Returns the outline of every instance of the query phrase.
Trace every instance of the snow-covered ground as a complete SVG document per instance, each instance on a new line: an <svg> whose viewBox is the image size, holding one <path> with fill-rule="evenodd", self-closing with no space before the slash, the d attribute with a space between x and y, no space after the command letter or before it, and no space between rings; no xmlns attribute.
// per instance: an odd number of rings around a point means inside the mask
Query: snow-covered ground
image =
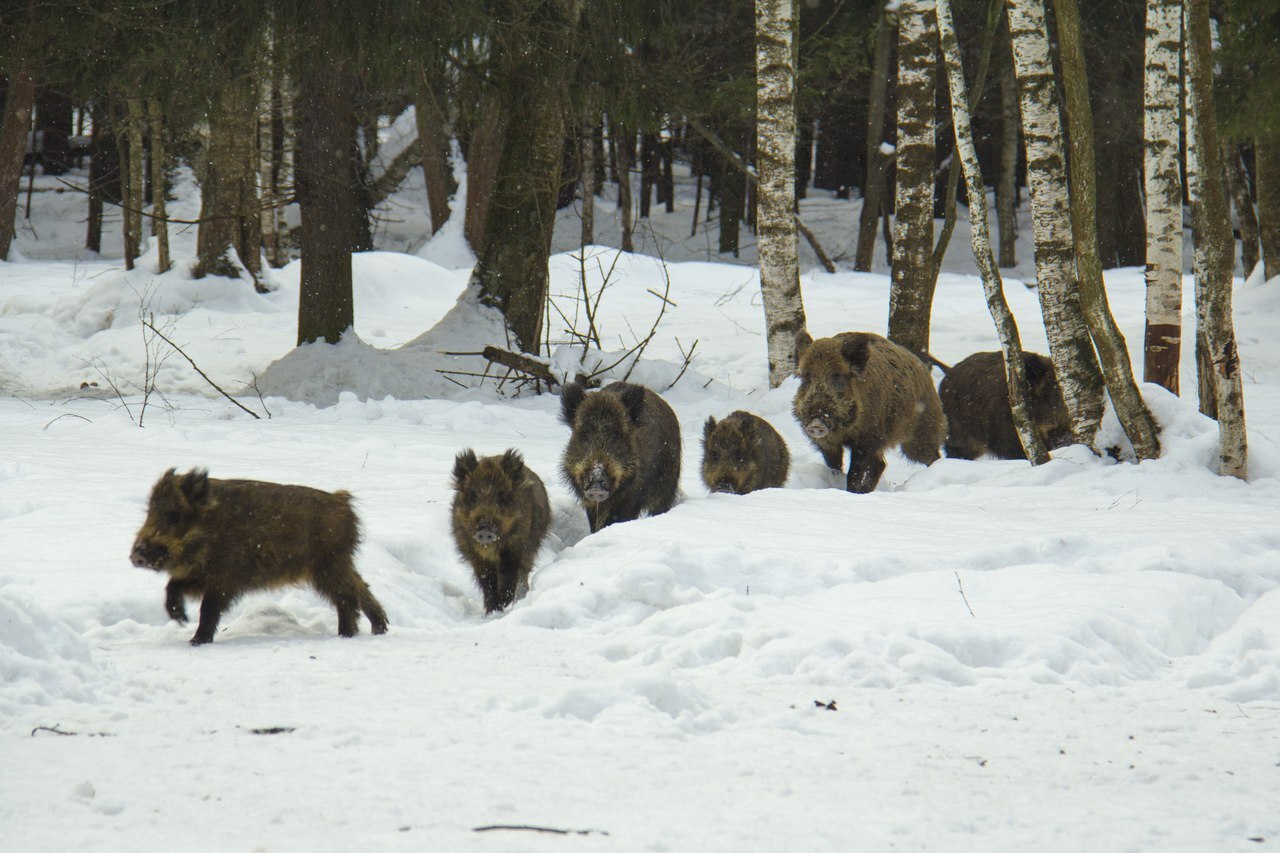
<svg viewBox="0 0 1280 853"><path fill-rule="evenodd" d="M20 230L17 259L0 270L0 722L0 850L162 849L711 850L878 849L1253 850L1280 843L1280 320L1280 281L1241 283L1235 296L1252 457L1249 483L1214 476L1216 427L1196 412L1191 353L1183 361L1184 399L1143 386L1163 430L1164 457L1135 466L1066 447L1039 469L1020 462L942 460L926 468L894 454L878 491L861 497L841 492L789 414L794 381L768 391L758 284L750 264L723 262L688 237L691 198L654 219L647 256L586 249L584 267L605 348L620 354L649 333L666 291L670 304L632 377L663 393L679 415L684 441L683 500L668 513L592 534L556 470L568 431L557 419L558 399L476 377L482 345L505 343L494 315L464 297L469 256L452 225L424 246L422 206L412 186L387 203L378 252L356 257L356 342L295 350L298 265L274 272L275 292L258 296L246 282L188 278L194 232L174 234L179 269L156 276L153 255L123 274L113 231L103 258L77 253L84 199L39 182L32 222ZM162 609L164 578L128 563L152 482L166 469L199 466L215 477L246 477L352 491L366 533L356 564L390 615L389 634L340 640L334 610L305 588L250 595L227 614L215 644L195 649ZM453 456L467 446L487 454L518 447L549 487L554 519L526 597L504 614L485 618L469 569L455 553L447 521ZM698 478L702 421L743 407L768 418L789 442L794 468L787 488L740 497L708 494ZM933 353L948 363L996 344L961 224L934 304ZM886 326L887 276L807 271L802 283L814 335ZM564 215L552 264L553 342L583 329L576 218ZM1141 271L1108 272L1109 297L1136 359L1144 321ZM816 194L802 208L832 253L845 252L857 208ZM1028 348L1045 349L1034 293L1012 280L1007 291ZM144 316L216 383L263 417L255 420L222 396L139 319ZM613 204L599 201L600 241L613 239ZM562 346L556 365L574 370L581 351ZM1017 276L1032 277L1028 244ZM184 192L176 217L196 210Z"/></svg>

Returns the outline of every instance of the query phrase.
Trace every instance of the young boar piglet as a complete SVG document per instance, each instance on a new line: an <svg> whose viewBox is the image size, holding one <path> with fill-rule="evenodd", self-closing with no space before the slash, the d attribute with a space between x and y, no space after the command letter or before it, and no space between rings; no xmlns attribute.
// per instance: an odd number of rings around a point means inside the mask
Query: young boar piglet
<svg viewBox="0 0 1280 853"><path fill-rule="evenodd" d="M190 642L199 645L212 642L222 613L245 593L307 582L337 609L339 635L356 636L360 611L369 618L373 634L386 633L387 619L384 610L355 569L353 555L359 540L358 520L346 491L331 493L307 487L248 480L212 480L204 469L195 469L179 476L172 467L153 486L145 521L136 536L131 555L132 564L169 574L164 605L170 617L183 624L187 621L185 598L202 596L198 626Z"/></svg>
<svg viewBox="0 0 1280 853"><path fill-rule="evenodd" d="M562 421L573 430L562 458L562 476L585 508L592 533L612 523L636 519L644 511L653 516L668 511L676 500L681 462L681 445L678 421L673 410L659 395L643 386L618 381L588 395L581 384L573 383L562 388Z"/></svg>
<svg viewBox="0 0 1280 853"><path fill-rule="evenodd" d="M550 508L546 489L537 474L527 467L517 450L507 450L504 454L479 458L469 449L457 454L453 474L452 530L457 548L472 569L483 596L486 613L501 610L525 594L534 560L550 524Z"/></svg>
<svg viewBox="0 0 1280 853"><path fill-rule="evenodd" d="M978 352L964 359L951 368L940 384L939 393L948 426L945 450L948 458L975 459L986 453L1005 459L1023 459L1025 453L1013 423L1002 352ZM1049 451L1071 444L1070 423L1051 359L1035 352L1023 352L1023 361L1028 390L1028 401L1033 427Z"/></svg>
<svg viewBox="0 0 1280 853"><path fill-rule="evenodd" d="M845 447L851 452L845 487L851 492L868 493L875 488L885 468L884 452L897 445L908 458L926 465L936 460L945 434L945 423L939 398L925 363L914 353L873 333L849 332L813 341L803 332L798 341L800 353L799 372L801 383L793 402L794 415L831 470L843 471Z"/></svg>
<svg viewBox="0 0 1280 853"><path fill-rule="evenodd" d="M712 416L704 423L702 479L711 492L725 492L742 495L759 489L782 487L788 477L790 459L785 441L773 426L757 415L739 410L718 421Z"/></svg>

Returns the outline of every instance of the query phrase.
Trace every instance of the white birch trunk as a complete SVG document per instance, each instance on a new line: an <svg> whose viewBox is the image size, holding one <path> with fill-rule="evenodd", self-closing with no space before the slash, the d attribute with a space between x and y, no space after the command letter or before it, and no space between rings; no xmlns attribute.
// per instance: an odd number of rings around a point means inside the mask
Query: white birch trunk
<svg viewBox="0 0 1280 853"><path fill-rule="evenodd" d="M936 17L932 0L903 0L898 7L899 22L897 102L896 190L888 335L891 341L918 351L928 351L931 307L936 281L933 266L933 223L936 108L935 104L937 45Z"/></svg>
<svg viewBox="0 0 1280 853"><path fill-rule="evenodd" d="M797 370L797 335L805 329L805 317L799 282L798 241L795 219L795 59L797 23L796 0L756 0L757 130L757 160L759 172L758 219L758 245L761 287L767 337L770 387L777 387Z"/></svg>
<svg viewBox="0 0 1280 853"><path fill-rule="evenodd" d="M1234 244L1220 165L1213 91L1213 67L1208 0L1187 0L1186 24L1188 113L1194 116L1194 128L1188 138L1188 152L1196 151L1198 162L1192 185L1193 231L1195 235L1197 336L1204 358L1198 361L1202 375L1201 388L1212 392L1213 409L1219 425L1219 474L1246 479L1248 471L1247 444L1240 360L1233 329L1232 304Z"/></svg>
<svg viewBox="0 0 1280 853"><path fill-rule="evenodd" d="M1028 460L1037 465L1049 461L1049 454L1034 428L1028 403L1023 356L1017 325L1004 297L1002 280L992 252L986 206L986 193L974 144L961 57L949 0L937 0L937 24L948 79L957 154L963 168L968 190L972 247L981 275L987 303L1001 343L1013 422Z"/></svg>
<svg viewBox="0 0 1280 853"><path fill-rule="evenodd" d="M1179 116L1181 89L1179 66L1182 32L1181 0L1148 0L1146 18L1146 47L1144 93L1144 187L1146 198L1146 319L1144 373L1146 381L1158 383L1176 394L1179 390L1182 298L1182 191L1179 170Z"/></svg>
<svg viewBox="0 0 1280 853"><path fill-rule="evenodd" d="M1043 0L1007 0L1006 5L1019 89L1032 209L1038 294L1054 365L1076 441L1092 446L1103 414L1102 376L1083 315L1075 277L1073 240L1063 141Z"/></svg>

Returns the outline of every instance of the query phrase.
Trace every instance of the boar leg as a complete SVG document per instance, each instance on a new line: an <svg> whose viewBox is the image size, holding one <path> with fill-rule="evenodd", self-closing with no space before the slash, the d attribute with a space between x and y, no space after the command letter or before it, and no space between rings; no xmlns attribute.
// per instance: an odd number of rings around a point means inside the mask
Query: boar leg
<svg viewBox="0 0 1280 853"><path fill-rule="evenodd" d="M843 471L844 465L844 445L838 444L833 447L817 446L827 467L833 471L838 472Z"/></svg>
<svg viewBox="0 0 1280 853"><path fill-rule="evenodd" d="M212 642L221 616L232 600L232 596L219 589L206 589L201 604L199 621L197 629L190 641L191 645L200 645Z"/></svg>
<svg viewBox="0 0 1280 853"><path fill-rule="evenodd" d="M360 606L366 602L364 594L367 590L367 586L359 577L349 559L342 559L326 565L316 572L312 584L316 590L333 604L337 612L338 620L338 632L340 636L351 637L358 634Z"/></svg>
<svg viewBox="0 0 1280 853"><path fill-rule="evenodd" d="M881 453L854 446L851 453L850 465L847 477L847 491L860 494L868 493L874 490L886 467L886 463Z"/></svg>
<svg viewBox="0 0 1280 853"><path fill-rule="evenodd" d="M175 578L170 580L166 586L165 607L168 616L182 625L188 622L185 604L186 595L195 595L200 591L197 586L188 580L180 580Z"/></svg>
<svg viewBox="0 0 1280 853"><path fill-rule="evenodd" d="M360 600L360 608L369 620L371 625L371 634L386 634L388 622L385 612L380 604L365 584Z"/></svg>

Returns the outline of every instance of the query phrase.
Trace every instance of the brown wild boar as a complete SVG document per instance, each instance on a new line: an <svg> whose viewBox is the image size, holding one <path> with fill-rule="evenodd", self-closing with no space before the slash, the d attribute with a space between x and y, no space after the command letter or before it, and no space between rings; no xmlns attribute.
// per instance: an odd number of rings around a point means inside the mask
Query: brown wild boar
<svg viewBox="0 0 1280 853"><path fill-rule="evenodd" d="M360 610L369 618L373 634L386 633L387 619L384 611L354 567L353 554L359 540L358 520L346 491L331 493L307 487L246 480L209 479L206 470L194 469L180 476L171 468L154 484L145 521L138 532L130 555L134 565L168 573L165 604L169 617L186 624L185 597L202 596L198 627L190 642L193 646L212 642L222 613L245 593L305 582L333 603L338 613L338 633L345 637L357 635Z"/></svg>
<svg viewBox="0 0 1280 853"><path fill-rule="evenodd" d="M801 383L793 402L794 415L832 470L843 471L845 447L851 450L846 485L849 492L864 493L874 490L885 468L884 451L897 445L908 458L926 465L936 460L945 434L945 422L938 396L925 363L914 353L872 333L848 332L814 341L803 333L798 341L800 353L799 372Z"/></svg>
<svg viewBox="0 0 1280 853"><path fill-rule="evenodd" d="M774 427L757 415L739 410L718 421L710 416L704 424L702 478L709 491L745 494L759 489L783 487L789 472L790 457L784 440Z"/></svg>
<svg viewBox="0 0 1280 853"><path fill-rule="evenodd" d="M453 473L452 531L458 550L470 565L483 596L486 613L501 610L525 594L533 562L550 523L550 507L546 490L539 476L526 466L520 454L512 448L503 454L479 458L469 449L457 454Z"/></svg>
<svg viewBox="0 0 1280 853"><path fill-rule="evenodd" d="M618 381L588 395L580 383L567 384L562 391L562 421L573 430L561 460L562 476L586 509L591 533L615 522L633 520L644 511L653 516L667 511L676 501L681 461L681 444L678 421L673 410L659 395L643 386Z"/></svg>
<svg viewBox="0 0 1280 853"><path fill-rule="evenodd" d="M1024 459L1025 454L1011 415L1003 356L999 351L974 353L951 368L940 384L939 393L948 424L948 433L945 444L946 455L951 458L974 459L986 453L1005 459ZM1069 445L1072 440L1069 417L1064 404L1051 360L1044 355L1024 351L1023 360L1028 389L1028 401L1033 427L1049 450Z"/></svg>

